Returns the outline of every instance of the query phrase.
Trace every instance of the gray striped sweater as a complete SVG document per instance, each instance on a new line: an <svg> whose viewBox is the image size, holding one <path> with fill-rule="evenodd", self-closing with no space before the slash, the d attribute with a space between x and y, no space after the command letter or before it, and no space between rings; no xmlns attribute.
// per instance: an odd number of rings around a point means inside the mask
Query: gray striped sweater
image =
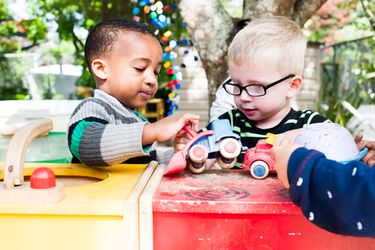
<svg viewBox="0 0 375 250"><path fill-rule="evenodd" d="M167 163L173 154L173 150L169 150L165 152L156 154L155 147L155 143L151 145L142 146L142 136L144 125L148 122L137 110L128 108L122 104L115 98L100 90L96 89L94 93L94 97L85 100L77 106L70 119L68 126L68 142L69 148L73 155L73 162L80 162L88 166L106 166L124 162L131 158L143 156L148 156L149 160L156 160L160 163ZM142 161L132 161L132 163L144 163L143 159Z"/></svg>

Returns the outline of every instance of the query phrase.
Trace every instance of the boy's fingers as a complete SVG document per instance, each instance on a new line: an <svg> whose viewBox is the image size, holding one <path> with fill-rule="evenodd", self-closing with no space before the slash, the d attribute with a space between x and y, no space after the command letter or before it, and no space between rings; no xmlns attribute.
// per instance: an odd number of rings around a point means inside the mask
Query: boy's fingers
<svg viewBox="0 0 375 250"><path fill-rule="evenodd" d="M366 141L365 146L370 150L375 150L375 141Z"/></svg>
<svg viewBox="0 0 375 250"><path fill-rule="evenodd" d="M175 139L175 144L186 144L190 139L186 137L189 136L187 133L185 134L183 136L177 137Z"/></svg>
<svg viewBox="0 0 375 250"><path fill-rule="evenodd" d="M356 144L359 151L360 151L366 146L366 142L362 140L358 142L356 142Z"/></svg>
<svg viewBox="0 0 375 250"><path fill-rule="evenodd" d="M279 147L283 140L283 139L285 136L281 134L282 135L279 135L275 138L274 142L273 147Z"/></svg>
<svg viewBox="0 0 375 250"><path fill-rule="evenodd" d="M184 125L187 124L191 126L194 131L198 131L199 127L199 122L200 116L196 114L182 114L179 119L181 121L183 121Z"/></svg>
<svg viewBox="0 0 375 250"><path fill-rule="evenodd" d="M174 140L174 147L176 150L176 147L184 147L188 140L183 136L179 137L176 137Z"/></svg>
<svg viewBox="0 0 375 250"><path fill-rule="evenodd" d="M186 144L175 144L175 145L174 147L175 151L180 151L184 149L185 145Z"/></svg>
<svg viewBox="0 0 375 250"><path fill-rule="evenodd" d="M359 134L355 135L354 139L355 141L355 143L359 143L363 138L363 136L360 132Z"/></svg>
<svg viewBox="0 0 375 250"><path fill-rule="evenodd" d="M284 134L277 136L275 141L276 147L285 147L290 144L290 137Z"/></svg>
<svg viewBox="0 0 375 250"><path fill-rule="evenodd" d="M367 165L372 166L375 164L375 152L374 150L370 150L363 158L362 161L367 164Z"/></svg>
<svg viewBox="0 0 375 250"><path fill-rule="evenodd" d="M287 147L290 143L290 137L288 136L284 136L280 144L281 147Z"/></svg>
<svg viewBox="0 0 375 250"><path fill-rule="evenodd" d="M183 114L181 118L186 122L190 122L194 124L195 123L199 122L200 116L196 114Z"/></svg>
<svg viewBox="0 0 375 250"><path fill-rule="evenodd" d="M185 133L186 135L186 131L182 129L183 130L178 131L176 135L176 137L182 137Z"/></svg>
<svg viewBox="0 0 375 250"><path fill-rule="evenodd" d="M196 124L195 122L192 127L194 131L198 131L199 129L199 120Z"/></svg>

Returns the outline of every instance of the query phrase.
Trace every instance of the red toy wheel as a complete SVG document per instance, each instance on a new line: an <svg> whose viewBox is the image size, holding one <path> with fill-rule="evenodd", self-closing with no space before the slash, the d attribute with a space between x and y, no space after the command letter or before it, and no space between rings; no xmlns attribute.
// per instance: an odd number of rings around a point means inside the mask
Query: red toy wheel
<svg viewBox="0 0 375 250"><path fill-rule="evenodd" d="M219 147L220 153L224 158L229 159L235 159L240 153L241 149L240 144L236 139L232 138L226 138L221 142Z"/></svg>
<svg viewBox="0 0 375 250"><path fill-rule="evenodd" d="M261 160L257 160L252 163L250 167L250 173L254 178L259 179L263 179L268 176L269 172L269 168L268 164Z"/></svg>
<svg viewBox="0 0 375 250"><path fill-rule="evenodd" d="M194 163L204 163L208 157L208 150L204 146L200 144L195 144L197 145L193 145L189 150L189 156L190 160Z"/></svg>
<svg viewBox="0 0 375 250"><path fill-rule="evenodd" d="M229 159L221 157L220 156L217 160L218 165L222 168L224 169L228 169L233 168L236 162L236 158L234 159Z"/></svg>
<svg viewBox="0 0 375 250"><path fill-rule="evenodd" d="M196 163L189 161L188 163L188 167L190 170L192 172L196 174L200 174L200 173L204 172L205 168L205 162L201 163Z"/></svg>

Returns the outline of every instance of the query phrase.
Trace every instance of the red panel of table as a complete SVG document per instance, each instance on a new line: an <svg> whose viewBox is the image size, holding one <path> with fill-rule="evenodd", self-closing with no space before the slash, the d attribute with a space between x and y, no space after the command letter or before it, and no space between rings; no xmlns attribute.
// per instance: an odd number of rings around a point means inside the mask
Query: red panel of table
<svg viewBox="0 0 375 250"><path fill-rule="evenodd" d="M292 203L289 198L288 192L274 176L261 180L253 179L247 171L235 170L211 170L202 174L196 175L187 172L171 177L163 177L153 199L153 231L154 249L164 250L171 249L289 249L375 249L375 239L367 238L358 238L333 234L317 227L308 221L302 214L300 208Z"/></svg>

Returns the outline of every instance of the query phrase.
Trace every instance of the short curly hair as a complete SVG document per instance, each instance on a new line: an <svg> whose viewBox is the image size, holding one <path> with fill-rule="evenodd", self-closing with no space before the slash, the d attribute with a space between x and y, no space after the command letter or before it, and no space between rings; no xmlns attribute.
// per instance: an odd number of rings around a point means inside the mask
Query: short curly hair
<svg viewBox="0 0 375 250"><path fill-rule="evenodd" d="M113 19L109 20L106 20L98 24L92 29L90 31L86 40L84 51L86 62L91 72L91 62L96 58L100 56L104 56L110 53L114 45L118 38L118 33L121 31L128 31L135 32L151 36L157 38L151 29L146 26L145 24L133 21L122 19Z"/></svg>

